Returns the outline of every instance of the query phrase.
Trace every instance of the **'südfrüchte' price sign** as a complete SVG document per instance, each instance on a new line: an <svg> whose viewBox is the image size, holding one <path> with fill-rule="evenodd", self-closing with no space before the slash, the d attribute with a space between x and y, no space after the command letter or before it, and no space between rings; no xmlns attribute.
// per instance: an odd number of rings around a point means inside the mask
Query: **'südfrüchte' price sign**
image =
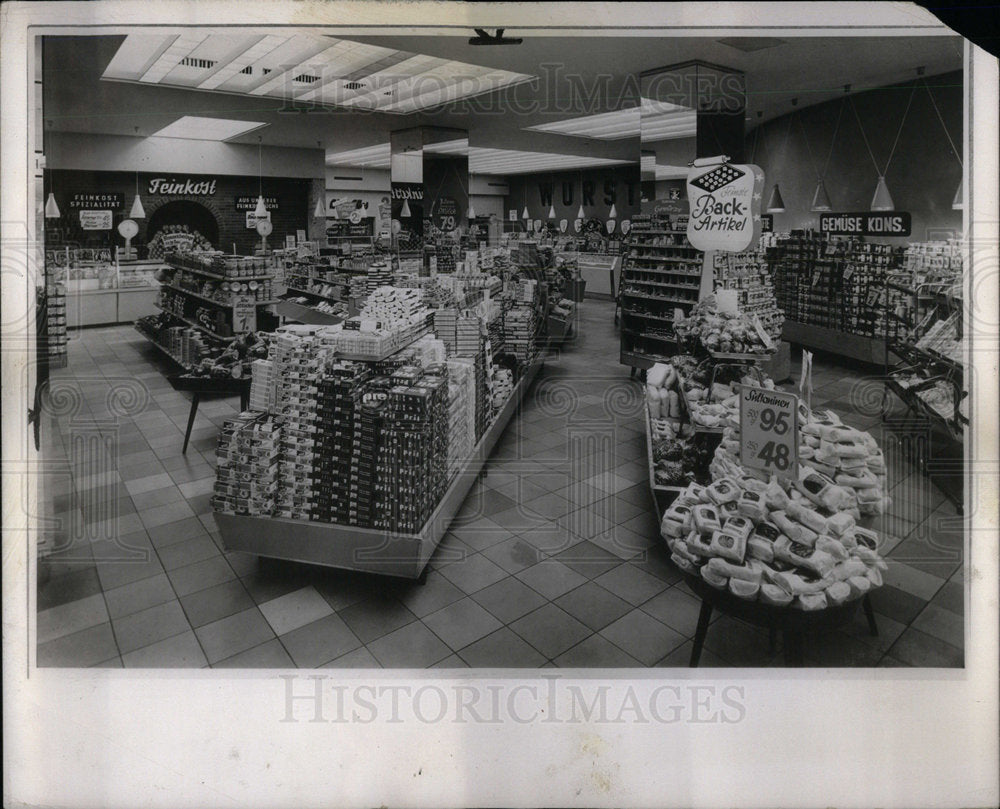
<svg viewBox="0 0 1000 809"><path fill-rule="evenodd" d="M798 473L798 398L797 394L781 392L743 385L740 392L740 461L743 466L777 474L781 477L795 477Z"/></svg>

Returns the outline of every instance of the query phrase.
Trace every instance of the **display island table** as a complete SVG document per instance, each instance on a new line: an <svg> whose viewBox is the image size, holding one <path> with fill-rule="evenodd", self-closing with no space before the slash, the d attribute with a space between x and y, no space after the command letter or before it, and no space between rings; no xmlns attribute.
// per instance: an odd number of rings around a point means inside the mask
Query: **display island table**
<svg viewBox="0 0 1000 809"><path fill-rule="evenodd" d="M549 347L546 343L535 362L528 366L495 420L482 437L464 466L453 478L440 502L419 533L409 534L362 527L293 519L236 515L216 512L214 516L226 550L246 552L263 557L425 581L427 564L480 473L511 418L518 408L543 364Z"/></svg>

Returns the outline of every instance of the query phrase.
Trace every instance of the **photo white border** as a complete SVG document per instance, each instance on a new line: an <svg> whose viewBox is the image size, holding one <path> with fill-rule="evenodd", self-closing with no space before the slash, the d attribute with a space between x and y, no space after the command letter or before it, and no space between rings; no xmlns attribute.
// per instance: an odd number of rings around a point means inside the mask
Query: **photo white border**
<svg viewBox="0 0 1000 809"><path fill-rule="evenodd" d="M681 722L426 724L411 715L396 723L384 714L371 724L284 722L286 683L273 672L29 669L34 602L32 567L17 480L27 449L27 405L16 354L3 350L3 468L4 792L8 805L160 807L249 806L715 806L994 806L998 803L997 385L974 388L975 446L970 448L979 505L967 558L966 663L964 670L653 670L629 674L593 671L560 678L560 686L611 684L611 702L620 705L631 689L642 703L658 685L744 687L744 714L738 722L696 722L698 711L689 709ZM3 43L0 65L3 105L0 223L3 228L2 323L13 323L31 300L25 280L7 260L17 222L31 221L31 152L18 111L29 110L28 24L86 26L97 35L127 24L263 25L267 23L399 26L378 33L421 34L414 26L553 28L552 36L594 35L593 26L614 27L614 36L694 36L761 33L774 36L949 34L927 11L902 3L615 4L525 4L176 2L6 3L0 9ZM997 60L969 45L965 72L971 86L966 174L969 234L978 243L998 244ZM515 673L476 671L445 678L435 671L328 672L327 685L445 685L458 682L512 687ZM996 380L996 344L976 346L972 357L979 380ZM997 266L986 264L974 280L976 299L998 302ZM548 689L547 670L517 673L524 682ZM296 686L306 688L309 673L299 671Z"/></svg>

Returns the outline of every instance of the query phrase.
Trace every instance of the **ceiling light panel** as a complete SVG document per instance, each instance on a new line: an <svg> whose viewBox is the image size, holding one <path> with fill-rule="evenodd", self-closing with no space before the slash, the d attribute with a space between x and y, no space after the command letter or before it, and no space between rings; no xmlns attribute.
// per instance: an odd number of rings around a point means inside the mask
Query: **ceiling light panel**
<svg viewBox="0 0 1000 809"><path fill-rule="evenodd" d="M177 66L179 62L205 40L208 36L195 34L183 34L175 37L166 49L143 74L138 81L145 83L159 83Z"/></svg>
<svg viewBox="0 0 1000 809"><path fill-rule="evenodd" d="M204 35L184 33L152 36L134 34L127 36L101 78L299 100L405 114L533 79L531 75L505 71L311 33L288 35L246 36L217 33Z"/></svg>
<svg viewBox="0 0 1000 809"><path fill-rule="evenodd" d="M382 144L334 153L327 153L325 160L327 165L334 165L354 167L389 168L390 164L391 148L389 143Z"/></svg>
<svg viewBox="0 0 1000 809"><path fill-rule="evenodd" d="M192 116L184 116L151 135L157 137L219 141L225 141L266 126L265 122L260 122Z"/></svg>

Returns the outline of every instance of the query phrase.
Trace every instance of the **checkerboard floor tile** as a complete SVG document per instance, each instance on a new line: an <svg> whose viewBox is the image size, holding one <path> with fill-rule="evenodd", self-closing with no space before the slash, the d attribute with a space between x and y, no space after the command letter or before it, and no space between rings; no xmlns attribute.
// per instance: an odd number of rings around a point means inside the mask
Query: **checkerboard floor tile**
<svg viewBox="0 0 1000 809"><path fill-rule="evenodd" d="M426 584L280 562L225 550L209 507L218 425L237 411L234 397L203 400L186 454L179 452L191 398L172 389L163 374L174 370L129 326L82 330L69 341L69 366L53 375L79 384L79 408L72 418L43 415L42 457L65 465L66 472L46 480L45 516L59 518L48 537L59 551L41 559L37 594L38 666L153 668L542 668L687 667L701 604L671 564L660 540L648 488L640 390L626 397L614 393L639 387L616 361L619 341L610 303L586 301L576 343L548 359L536 386L548 378L577 392L572 413L557 409L541 395L529 395L433 556ZM963 521L944 494L945 478L928 478L899 447L903 440L869 414L851 414L850 395L862 374L817 357L814 362L814 399L874 433L885 447L893 504L884 517L887 583L872 596L880 633L872 637L864 617L805 642L807 666L963 666L965 609ZM766 630L715 613L699 661L705 667L784 665L781 638L772 651ZM108 411L105 400L110 376L138 380L149 389L143 410L92 427L114 443L115 454L103 468L73 461L74 436Z"/></svg>

